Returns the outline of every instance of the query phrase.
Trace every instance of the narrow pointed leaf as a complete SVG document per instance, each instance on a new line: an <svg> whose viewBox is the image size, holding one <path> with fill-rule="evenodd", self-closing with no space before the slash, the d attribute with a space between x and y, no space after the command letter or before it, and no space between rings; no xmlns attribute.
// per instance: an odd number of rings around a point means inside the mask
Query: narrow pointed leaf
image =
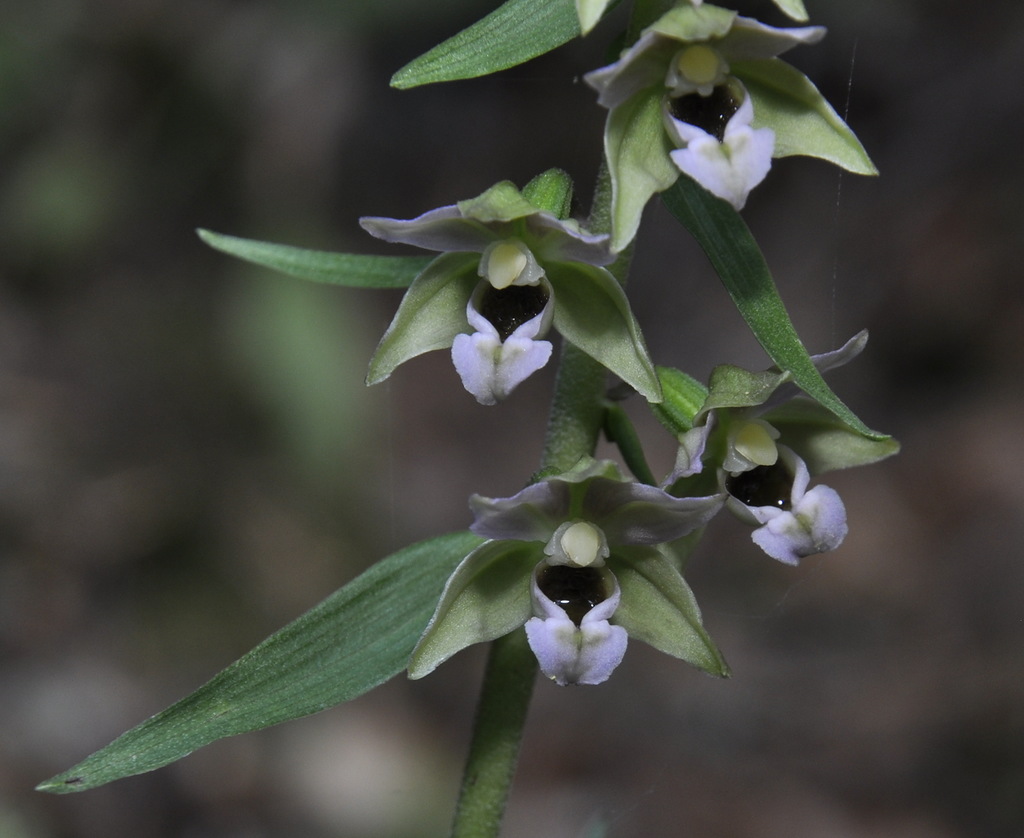
<svg viewBox="0 0 1024 838"><path fill-rule="evenodd" d="M682 175L674 186L663 194L665 204L676 218L693 234L709 258L745 320L764 349L781 370L789 372L797 385L857 432L874 439L884 439L886 435L871 430L833 393L820 374L796 332L778 292L766 262L747 225L731 205L709 193L688 177Z"/></svg>
<svg viewBox="0 0 1024 838"><path fill-rule="evenodd" d="M389 556L256 647L195 692L126 733L73 768L37 786L39 790L58 793L80 791L164 766L217 739L263 728L322 710L363 694L401 672L436 605L445 581L462 558L482 543L480 538L464 531L418 543Z"/></svg>
<svg viewBox="0 0 1024 838"><path fill-rule="evenodd" d="M875 175L877 170L864 148L853 132L806 76L785 62L775 58L771 59L732 62L732 70L745 84L754 102L755 126L771 128L775 133L774 156L807 155L826 160L856 174Z"/></svg>
<svg viewBox="0 0 1024 838"><path fill-rule="evenodd" d="M432 83L479 77L521 64L558 47L581 34L574 0L508 0L503 5L476 23L435 47L397 71L391 79L392 87L404 89Z"/></svg>
<svg viewBox="0 0 1024 838"><path fill-rule="evenodd" d="M429 264L433 257L400 257L348 254L312 250L242 238L200 229L196 231L202 240L215 249L257 265L310 281L351 287L372 288L407 288L416 276Z"/></svg>

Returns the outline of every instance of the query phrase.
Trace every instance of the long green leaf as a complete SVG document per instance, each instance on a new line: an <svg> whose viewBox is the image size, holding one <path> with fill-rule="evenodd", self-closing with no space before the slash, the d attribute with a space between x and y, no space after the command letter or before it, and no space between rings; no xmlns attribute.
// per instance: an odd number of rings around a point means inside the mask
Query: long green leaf
<svg viewBox="0 0 1024 838"><path fill-rule="evenodd" d="M797 385L856 431L872 439L883 439L887 436L871 430L834 394L815 367L796 331L779 295L767 264L748 226L730 204L712 195L687 176L683 174L672 188L662 193L665 204L676 218L693 234L709 258L745 320L769 356L781 370L789 372Z"/></svg>
<svg viewBox="0 0 1024 838"><path fill-rule="evenodd" d="M204 242L218 250L249 262L309 281L361 288L406 288L413 280L435 257L400 257L348 254L310 250L284 245L242 238L200 229L196 231Z"/></svg>
<svg viewBox="0 0 1024 838"><path fill-rule="evenodd" d="M131 730L69 770L38 785L38 790L59 793L80 791L164 766L215 740L263 728L323 710L367 692L401 671L435 608L445 582L460 560L483 541L466 531L423 541L389 556L253 649L195 692Z"/></svg>
<svg viewBox="0 0 1024 838"><path fill-rule="evenodd" d="M478 77L516 66L554 49L580 35L580 26L574 0L509 0L479 21L415 59L394 74L390 84L395 88L406 89L426 84Z"/></svg>

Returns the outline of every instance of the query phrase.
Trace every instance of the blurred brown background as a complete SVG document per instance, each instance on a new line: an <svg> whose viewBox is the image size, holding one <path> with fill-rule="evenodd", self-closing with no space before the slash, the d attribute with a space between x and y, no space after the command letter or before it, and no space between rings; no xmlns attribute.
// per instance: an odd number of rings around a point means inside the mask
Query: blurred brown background
<svg viewBox="0 0 1024 838"><path fill-rule="evenodd" d="M195 226L331 250L385 252L356 226L360 214L408 216L559 165L576 176L584 203L599 155L602 114L578 75L602 64L614 27L499 77L399 93L386 87L392 71L496 4L303 0L3 0L0 32L0 838L409 838L445 834L468 736L483 650L466 651L422 683L399 678L365 698L314 717L214 745L171 767L78 796L48 797L31 788L184 694L383 555L411 541L468 525L468 493L511 494L537 465L551 372L532 379L501 409L479 407L462 390L444 352L413 361L372 391L361 384L366 362L400 295L309 286L235 263L198 243ZM539 686L505 831L509 838L576 836L738 838L1005 838L1024 834L1024 479L1021 257L1024 12L1017 3L807 0L814 21L831 28L824 44L790 53L857 130L884 174L878 180L842 175L818 160L782 160L746 210L809 349L824 352L866 325L874 335L865 355L832 382L867 422L901 438L904 454L877 467L828 476L847 501L852 532L841 550L791 570L762 556L739 523L720 517L692 562L691 582L735 676L718 682L635 643L614 679L598 689ZM767 365L697 248L660 207L651 207L630 286L655 359L703 376L718 362ZM669 469L673 446L652 422L642 421L656 469ZM767 2L744 8L783 24Z"/></svg>

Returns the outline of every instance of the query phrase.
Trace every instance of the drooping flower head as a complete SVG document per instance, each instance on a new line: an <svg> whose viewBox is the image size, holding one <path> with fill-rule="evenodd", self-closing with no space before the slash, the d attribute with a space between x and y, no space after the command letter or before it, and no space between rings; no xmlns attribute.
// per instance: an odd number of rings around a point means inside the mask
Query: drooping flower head
<svg viewBox="0 0 1024 838"><path fill-rule="evenodd" d="M474 496L469 503L475 516L472 531L489 539L465 558L448 581L437 608L409 663L410 677L420 677L466 646L495 638L524 626L531 646L545 675L559 684L595 684L606 680L622 659L630 635L716 674L725 674L724 663L702 627L698 608L666 545L702 527L721 507L725 496L675 498L660 489L624 479L614 463L587 459L569 472L534 483L512 497L496 499Z"/></svg>
<svg viewBox="0 0 1024 838"><path fill-rule="evenodd" d="M545 173L521 192L511 183L503 181L472 200L436 209L408 221L367 216L359 222L370 234L390 242L410 244L442 253L411 284L370 363L368 383L383 381L401 363L429 350L451 347L453 362L466 389L483 404L495 404L549 360L553 346L544 338L551 327L653 401L660 397L658 382L640 332L620 285L603 267L613 261L607 235L592 234L530 199L538 192L537 181L564 178L563 173Z"/></svg>
<svg viewBox="0 0 1024 838"><path fill-rule="evenodd" d="M729 365L715 368L703 407L694 415L692 428L681 434L675 469L666 482L673 492L701 491L712 485L727 493L726 507L754 529L751 538L768 555L787 564L797 564L800 558L838 548L847 534L846 510L838 493L826 485L810 486L811 474L875 462L897 452L899 445L890 439L871 440L851 430L814 400L797 395L788 374L773 370L755 373ZM851 361L866 345L867 332L861 332L836 351L811 357L821 372Z"/></svg>
<svg viewBox="0 0 1024 838"><path fill-rule="evenodd" d="M599 92L598 103L609 110L605 133L605 155L612 179L613 249L620 250L634 238L646 200L673 185L682 171L737 209L742 208L750 191L767 175L773 156L813 153L856 171L874 172L861 147L806 77L775 58L796 45L818 42L826 33L823 27L775 28L710 4L679 3L645 30L615 63L587 74L584 79ZM841 158L829 151L838 135L852 152ZM820 135L806 129L810 123L825 122Z"/></svg>

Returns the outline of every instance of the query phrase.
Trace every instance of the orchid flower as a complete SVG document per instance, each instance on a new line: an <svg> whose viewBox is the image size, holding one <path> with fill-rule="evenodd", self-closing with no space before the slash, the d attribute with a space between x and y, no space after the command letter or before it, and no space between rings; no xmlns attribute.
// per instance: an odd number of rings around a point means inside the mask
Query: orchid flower
<svg viewBox="0 0 1024 838"><path fill-rule="evenodd" d="M471 497L470 506L476 517L470 530L489 539L466 556L449 579L436 610L409 662L410 677L420 678L467 645L493 639L523 626L543 673L558 684L596 684L605 681L622 660L630 635L716 674L725 674L725 664L701 625L697 604L669 554L661 547L701 528L722 506L726 495L677 498L658 488L624 479L614 463L586 458L572 471L539 481L508 498Z"/></svg>
<svg viewBox="0 0 1024 838"><path fill-rule="evenodd" d="M655 193L671 187L682 171L737 209L742 208L751 189L763 180L777 151L773 129L757 126L760 103L750 94L743 79L758 76L780 54L797 45L817 42L826 34L823 27L775 28L714 5L680 3L647 28L615 63L587 74L584 79L599 92L598 103L609 110L605 133L605 155L612 179L613 248L619 250L634 238L645 203Z"/></svg>
<svg viewBox="0 0 1024 838"><path fill-rule="evenodd" d="M726 507L753 528L752 539L768 555L787 564L797 564L800 558L838 548L847 534L846 511L839 494L825 484L809 488L811 474L874 462L897 452L899 446L891 439L871 440L847 428L817 402L798 395L787 374L774 370L755 373L727 365L715 369L704 405L694 416L692 427L680 435L676 466L666 482L673 493L703 491L710 485L727 494ZM811 357L821 372L848 363L864 349L868 334L862 331L838 350Z"/></svg>
<svg viewBox="0 0 1024 838"><path fill-rule="evenodd" d="M386 241L414 245L442 253L413 281L371 361L367 378L370 385L386 379L398 365L426 351L451 347L453 363L466 389L482 404L493 404L507 397L516 386L547 363L552 353L552 344L544 339L551 327L652 401L660 400L660 387L637 323L619 282L603 267L615 259L608 246L608 235L585 232L577 224L533 203L510 182L501 182L474 199L436 209L408 221L366 216L360 223L366 231Z"/></svg>

